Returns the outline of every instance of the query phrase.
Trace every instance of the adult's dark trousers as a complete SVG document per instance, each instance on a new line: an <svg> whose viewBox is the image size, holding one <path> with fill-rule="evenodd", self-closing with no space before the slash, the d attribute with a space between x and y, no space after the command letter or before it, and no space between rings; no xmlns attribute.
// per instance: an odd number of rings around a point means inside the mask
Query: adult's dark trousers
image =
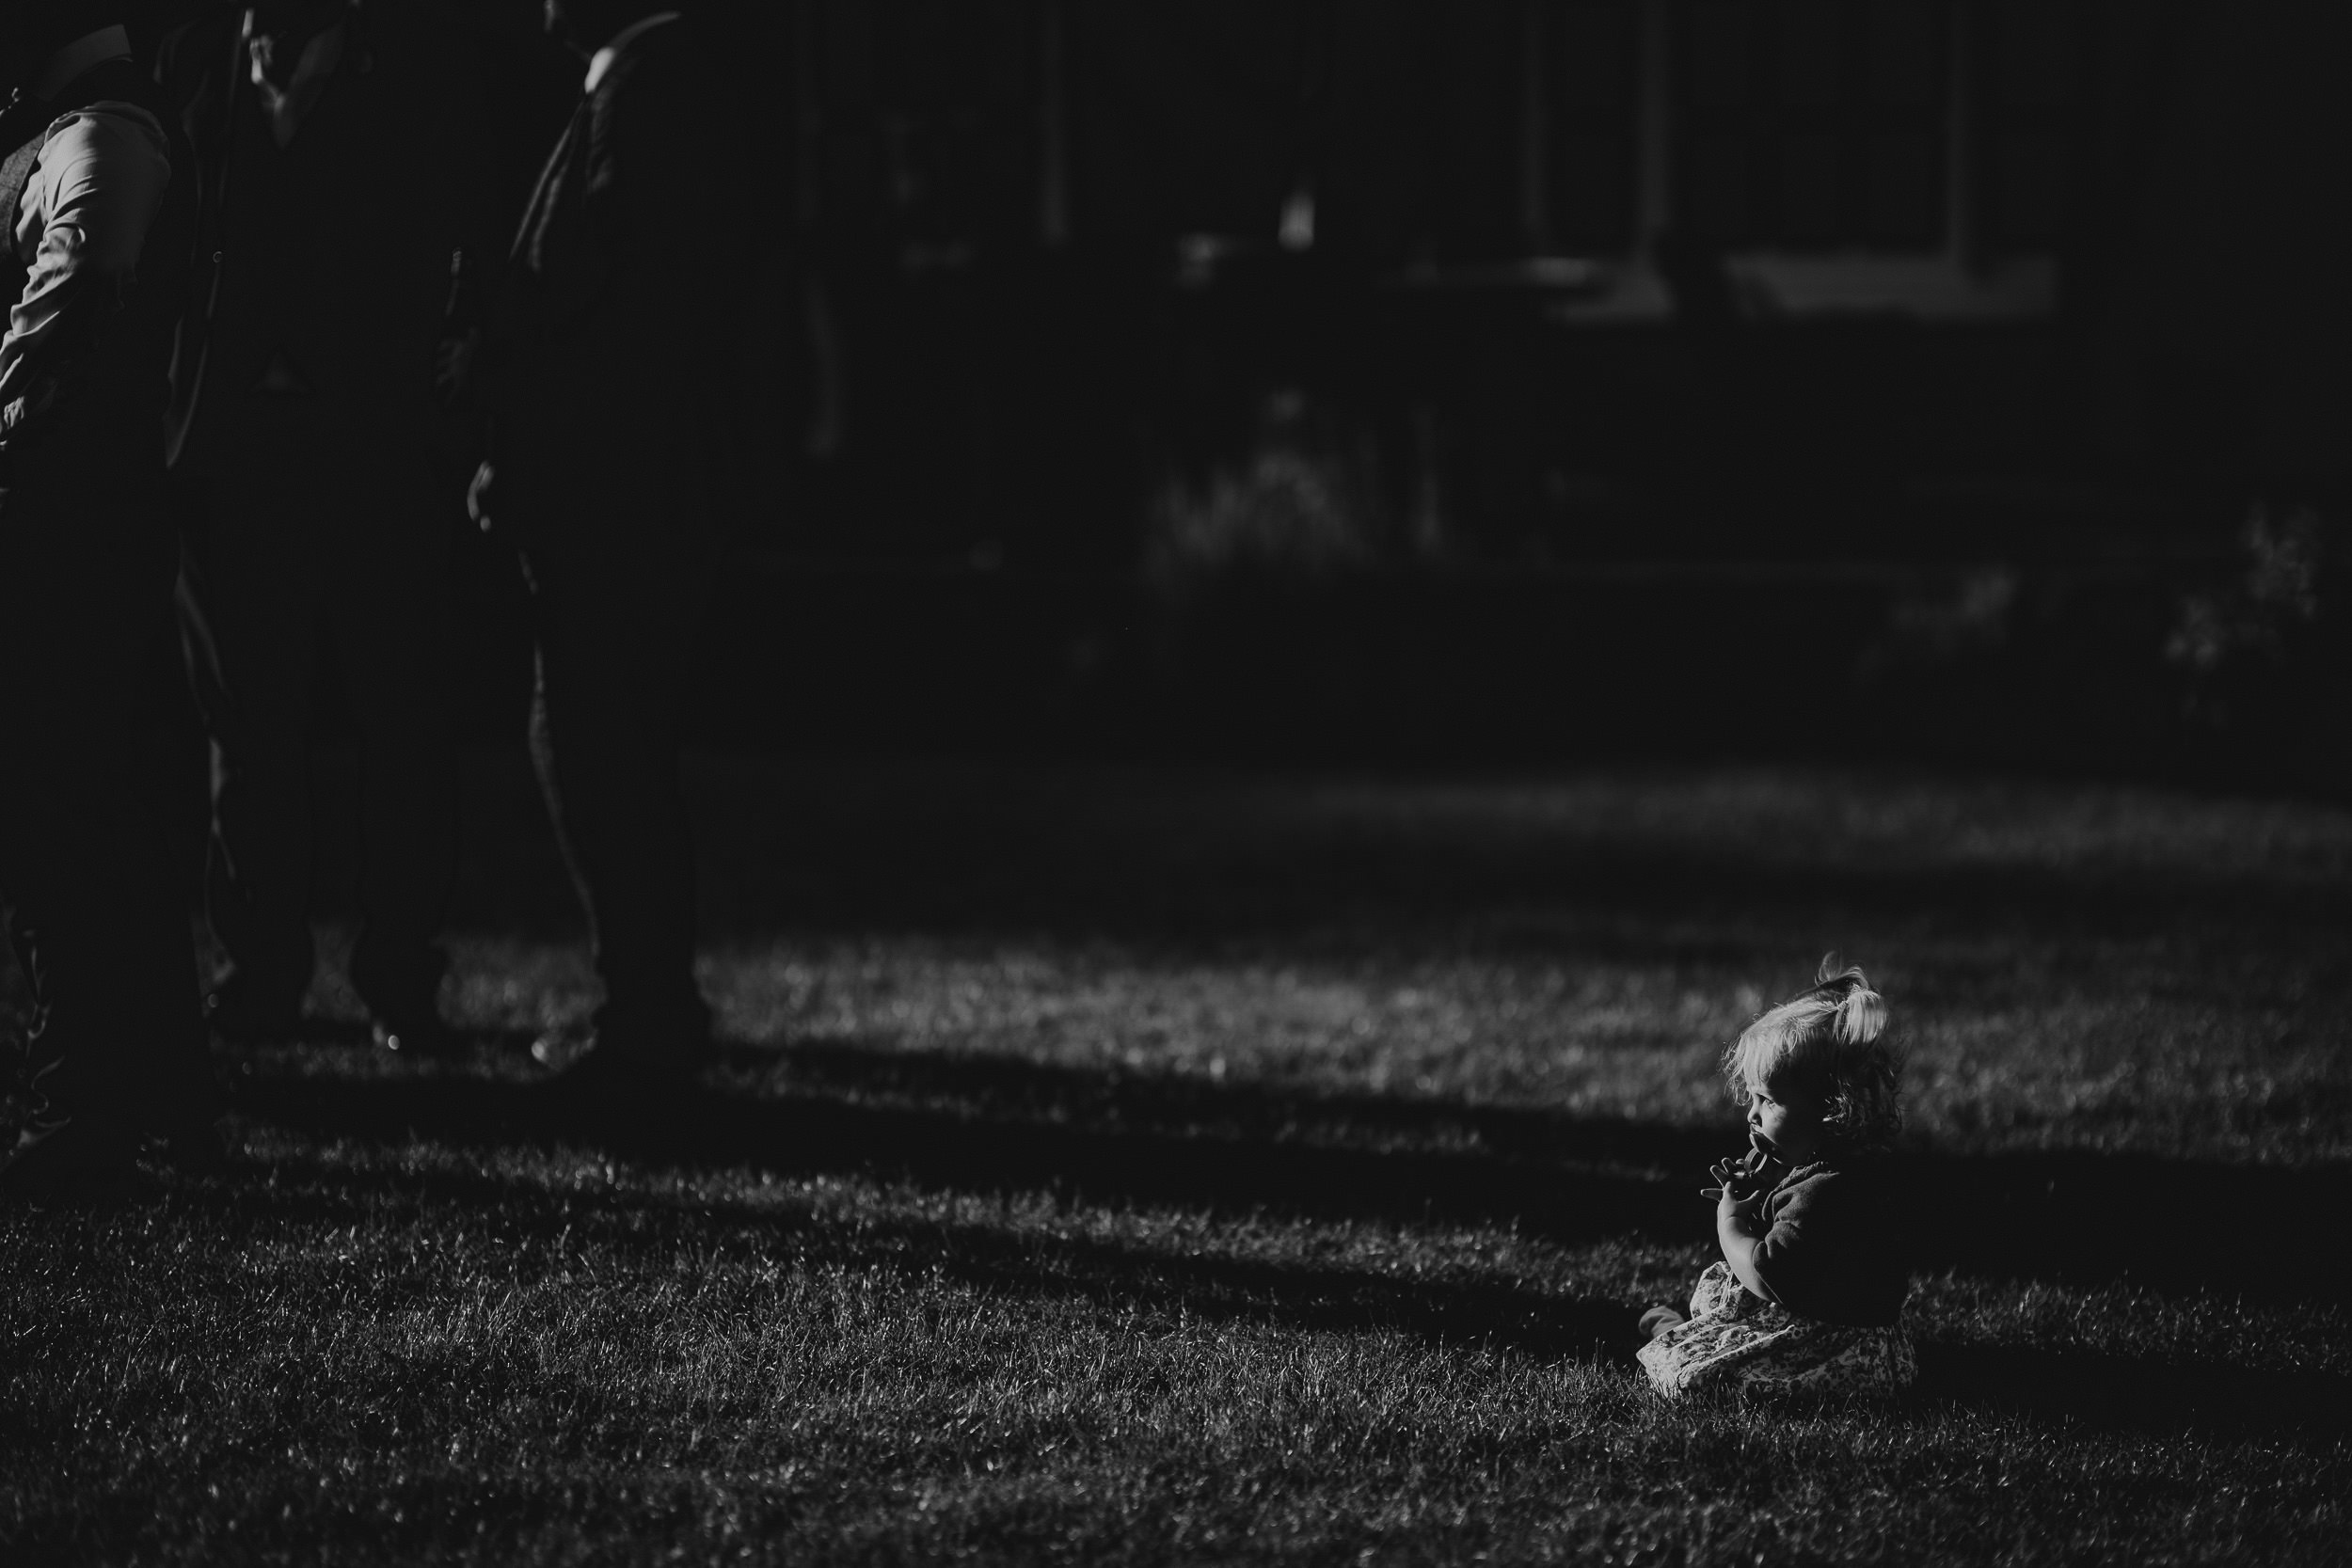
<svg viewBox="0 0 2352 1568"><path fill-rule="evenodd" d="M206 872L206 911L256 1017L291 1018L310 988L315 956L309 916L315 845L309 753L330 660L360 746L359 938L351 958L354 989L378 1014L430 1008L447 961L436 942L454 869L455 788L447 688L453 496L437 483L429 447L388 418L318 398L248 396L225 406L207 461L202 529L190 552L183 607L194 680L214 745L213 828Z"/></svg>
<svg viewBox="0 0 2352 1568"><path fill-rule="evenodd" d="M35 1006L30 1054L49 1113L114 1120L147 1132L168 1133L210 1122L220 1109L200 1015L187 889L174 871L163 797L164 755L149 702L148 657L169 636L176 552L165 506L160 451L72 428L48 431L37 449L0 459L0 907ZM151 411L129 427L153 431Z"/></svg>
<svg viewBox="0 0 2352 1568"><path fill-rule="evenodd" d="M591 926L596 968L607 994L594 1020L600 1051L649 1062L678 1059L707 1049L710 1016L693 976L696 898L694 863L680 780L680 722L691 648L715 574L717 531L698 457L683 443L648 443L642 429L597 440L593 428L545 427L503 443L499 508L516 520L532 591L538 662L531 742L548 807Z"/></svg>

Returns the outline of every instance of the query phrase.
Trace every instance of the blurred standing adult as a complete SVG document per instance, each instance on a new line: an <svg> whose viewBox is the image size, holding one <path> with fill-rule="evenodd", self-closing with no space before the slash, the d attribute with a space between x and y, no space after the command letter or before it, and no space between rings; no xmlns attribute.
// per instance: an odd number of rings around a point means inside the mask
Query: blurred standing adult
<svg viewBox="0 0 2352 1568"><path fill-rule="evenodd" d="M0 87L16 89L0 113L0 297L10 307L0 341L0 912L33 995L34 1107L0 1176L9 1196L114 1182L128 1172L149 1136L203 1143L219 1105L204 1048L187 905L173 876L150 728L141 722L144 656L168 631L176 553L167 516L160 421L169 326L187 237L166 113L132 55L116 6L79 0L11 0L0 15Z"/></svg>
<svg viewBox="0 0 2352 1568"><path fill-rule="evenodd" d="M695 884L680 785L678 724L690 641L715 575L736 443L726 435L740 400L733 345L747 273L731 99L696 22L642 0L547 0L549 30L588 59L580 103L542 172L509 258L486 347L489 398L498 424L492 465L477 482L477 502L517 540L532 587L538 664L532 742L548 804L589 919L605 999L594 1017L594 1048L566 1073L570 1090L630 1106L684 1084L708 1053L710 1014L694 980Z"/></svg>
<svg viewBox="0 0 2352 1568"><path fill-rule="evenodd" d="M194 23L165 40L157 69L196 154L199 236L176 356L170 437L175 477L200 498L182 597L192 671L214 746L213 832L207 867L207 913L234 968L208 1003L215 1028L230 1040L283 1039L295 1030L315 963L308 907L313 848L307 741L325 669L338 673L362 749L360 933L350 974L382 1044L430 1052L450 1043L437 1002L447 961L436 940L453 870L454 784L446 681L455 493L441 476L450 438L433 385L454 252L480 253L491 218L481 47L441 0L261 0Z"/></svg>

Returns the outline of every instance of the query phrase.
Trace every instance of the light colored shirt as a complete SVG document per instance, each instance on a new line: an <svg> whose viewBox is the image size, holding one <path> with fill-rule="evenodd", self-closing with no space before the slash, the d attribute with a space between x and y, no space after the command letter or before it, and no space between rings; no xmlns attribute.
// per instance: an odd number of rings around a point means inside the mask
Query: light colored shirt
<svg viewBox="0 0 2352 1568"><path fill-rule="evenodd" d="M30 261L21 297L9 308L5 336L0 336L0 417L22 418L18 401L34 391L39 351L56 331L67 308L79 289L103 284L126 289L133 280L147 234L162 203L171 171L164 129L147 110L121 101L101 101L53 120L35 157L16 214L12 238L15 253ZM120 52L96 54L75 67L73 76ZM60 56L89 47L88 39L59 52Z"/></svg>
<svg viewBox="0 0 2352 1568"><path fill-rule="evenodd" d="M0 408L29 392L27 363L56 329L75 290L100 278L126 288L133 280L147 232L162 202L170 171L164 131L150 114L131 103L107 100L66 115L52 124L21 200L14 237L18 254L32 258L22 295L9 310L7 334L0 341Z"/></svg>

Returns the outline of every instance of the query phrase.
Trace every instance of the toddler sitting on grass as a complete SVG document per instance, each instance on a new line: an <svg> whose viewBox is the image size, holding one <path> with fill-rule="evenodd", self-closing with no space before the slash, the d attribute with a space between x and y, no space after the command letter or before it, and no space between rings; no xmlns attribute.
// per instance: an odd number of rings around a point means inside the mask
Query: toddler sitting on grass
<svg viewBox="0 0 2352 1568"><path fill-rule="evenodd" d="M1640 1359L1654 1387L1669 1397L1717 1389L1743 1396L1788 1393L1867 1396L1893 1394L1915 1381L1916 1360L1899 1316L1909 1285L1885 1155L1900 1124L1896 1061L1884 1039L1888 1010L1859 967L1838 970L1832 955L1812 989L1756 1018L1725 1053L1722 1066L1736 1100L1746 1107L1751 1150L1743 1160L1714 1164L1718 1239L1724 1257L1698 1279L1687 1316L1663 1305L1643 1314Z"/></svg>

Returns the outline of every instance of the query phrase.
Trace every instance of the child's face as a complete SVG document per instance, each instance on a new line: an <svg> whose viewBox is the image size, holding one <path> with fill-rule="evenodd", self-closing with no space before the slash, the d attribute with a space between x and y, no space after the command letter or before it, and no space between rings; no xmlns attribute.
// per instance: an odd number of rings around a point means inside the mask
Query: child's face
<svg viewBox="0 0 2352 1568"><path fill-rule="evenodd" d="M1775 1157L1795 1166L1809 1163L1819 1151L1823 1104L1820 1087L1793 1074L1784 1073L1767 1082L1750 1074L1745 1081L1749 1101L1747 1117L1751 1139Z"/></svg>

